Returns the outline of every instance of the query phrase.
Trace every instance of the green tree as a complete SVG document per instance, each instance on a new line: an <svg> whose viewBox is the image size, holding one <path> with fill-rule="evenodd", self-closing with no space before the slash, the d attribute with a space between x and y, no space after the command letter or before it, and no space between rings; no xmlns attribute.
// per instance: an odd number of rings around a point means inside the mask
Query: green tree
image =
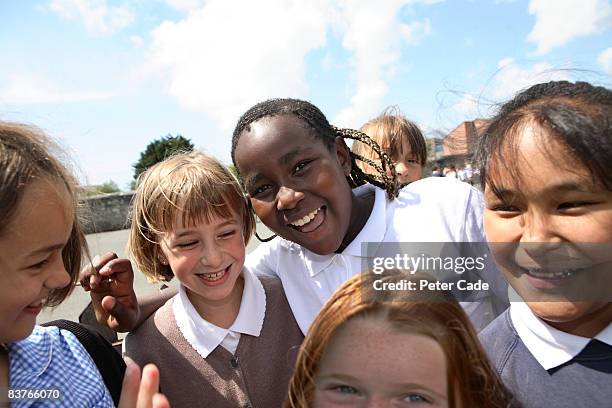
<svg viewBox="0 0 612 408"><path fill-rule="evenodd" d="M116 182L110 180L106 182L99 185L95 185L84 187L82 193L86 196L91 196L105 194L117 193L121 191Z"/></svg>
<svg viewBox="0 0 612 408"><path fill-rule="evenodd" d="M136 180L139 175L150 167L177 152L188 152L193 151L194 146L189 139L185 138L181 135L173 136L169 134L150 143L142 153L137 163L133 165L134 169L134 180Z"/></svg>

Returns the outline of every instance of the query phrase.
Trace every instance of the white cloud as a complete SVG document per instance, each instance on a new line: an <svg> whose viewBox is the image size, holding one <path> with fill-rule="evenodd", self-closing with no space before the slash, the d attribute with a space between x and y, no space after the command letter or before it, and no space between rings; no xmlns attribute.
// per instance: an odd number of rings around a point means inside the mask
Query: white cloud
<svg viewBox="0 0 612 408"><path fill-rule="evenodd" d="M183 106L193 110L208 113L225 128L232 127L241 113L256 102L272 97L305 97L308 93L308 85L305 80L305 55L310 51L324 46L326 41L326 28L328 24L329 7L322 1L302 1L264 0L255 2L250 0L209 0L204 8L192 12L184 19L178 22L164 22L152 32L153 41L150 48L151 60L169 74L169 92Z"/></svg>
<svg viewBox="0 0 612 408"><path fill-rule="evenodd" d="M127 6L108 6L106 0L51 0L50 4L50 8L64 18L81 22L88 32L95 34L110 34L119 30L132 23L134 16Z"/></svg>
<svg viewBox="0 0 612 408"><path fill-rule="evenodd" d="M414 2L409 0L396 0L381 2L373 2L369 0L344 0L340 2L340 15L345 27L342 44L344 48L352 52L351 62L354 72L354 79L353 83L354 91L350 99L350 105L342 110L333 121L340 126L357 127L370 118L378 113L382 105L384 96L388 93L387 81L390 75L397 67L397 63L401 55L402 40L408 43L417 43L425 35L431 33L431 25L427 19L422 22L415 21L404 23L399 18L399 13L402 8Z"/></svg>
<svg viewBox="0 0 612 408"><path fill-rule="evenodd" d="M462 116L466 118L473 118L477 116L478 110L478 101L476 97L470 94L466 94L454 105L453 109Z"/></svg>
<svg viewBox="0 0 612 408"><path fill-rule="evenodd" d="M407 43L415 45L419 44L423 37L428 36L431 32L431 26L430 21L427 17L423 22L418 21L414 21L409 23L403 24L400 28L400 32Z"/></svg>
<svg viewBox="0 0 612 408"><path fill-rule="evenodd" d="M498 62L498 71L489 81L475 92L462 94L456 102L452 104L447 115L446 121L453 124L466 120L472 120L478 117L485 117L492 113L499 104L511 99L520 91L539 83L562 80L571 80L570 71L555 68L547 62L537 63L530 66L522 66L518 64L511 58L504 58Z"/></svg>
<svg viewBox="0 0 612 408"><path fill-rule="evenodd" d="M529 6L529 14L535 14L536 22L532 30L527 37L528 41L536 43L537 47L536 54L541 55L556 47L562 46L574 38L603 32L612 26L612 6L609 0L531 0Z"/></svg>
<svg viewBox="0 0 612 408"><path fill-rule="evenodd" d="M184 19L177 22L166 21L151 32L152 42L149 49L151 65L168 77L169 92L183 107L208 114L224 128L230 128L243 111L256 102L272 97L308 97L309 88L306 78L305 56L310 52L325 46L328 34L338 36L344 49L349 52L350 103L332 122L342 125L357 126L379 111L388 89L387 82L397 69L402 43L415 44L432 31L429 19L405 22L400 18L402 8L416 2L431 4L438 2L430 0L391 0L383 2L373 2L369 0L317 0L309 1L287 0L207 0L201 8L191 9ZM333 57L332 50L328 50L321 63L323 69L332 69L339 64Z"/></svg>
<svg viewBox="0 0 612 408"><path fill-rule="evenodd" d="M142 37L137 35L132 35L134 36L130 36L130 41L134 47L140 48L141 47L144 45L144 41Z"/></svg>
<svg viewBox="0 0 612 408"><path fill-rule="evenodd" d="M486 95L487 99L499 102L513 97L515 93L532 85L539 83L557 80L567 80L571 78L567 71L559 69L546 62L537 63L530 67L525 68L516 63L512 58L506 58L499 61L498 66L499 70L495 76L491 85L485 88Z"/></svg>
<svg viewBox="0 0 612 408"><path fill-rule="evenodd" d="M45 80L38 78L21 74L12 77L5 89L0 89L0 102L8 104L36 104L89 101L113 98L114 94L110 92L94 91L73 91L61 89Z"/></svg>
<svg viewBox="0 0 612 408"><path fill-rule="evenodd" d="M601 52L598 57L598 62L606 74L612 75L612 48L607 48L607 49Z"/></svg>
<svg viewBox="0 0 612 408"><path fill-rule="evenodd" d="M173 8L179 11L186 12L192 11L203 7L207 0L166 0L167 4Z"/></svg>

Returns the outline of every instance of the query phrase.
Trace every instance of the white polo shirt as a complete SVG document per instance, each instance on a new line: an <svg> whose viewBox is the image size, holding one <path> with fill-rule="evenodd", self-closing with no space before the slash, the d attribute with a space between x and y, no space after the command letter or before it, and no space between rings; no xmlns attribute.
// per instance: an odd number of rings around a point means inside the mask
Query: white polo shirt
<svg viewBox="0 0 612 408"><path fill-rule="evenodd" d="M366 189L375 190L375 200L371 215L358 235L341 254L318 255L299 245L278 237L267 243L262 243L252 252L247 255L246 264L255 274L274 275L280 278L293 313L302 332L306 333L316 315L335 290L348 279L362 271L361 243L366 242L485 242L482 224L483 201L481 193L469 185L450 178L429 177L410 184L402 189L396 199L389 201L384 190L371 185L360 186L354 191L359 195ZM495 316L491 316L486 319L490 320Z"/></svg>
<svg viewBox="0 0 612 408"><path fill-rule="evenodd" d="M588 344L592 339L563 332L551 326L535 315L526 303L522 302L512 302L510 309L510 316L514 327L525 346L542 367L546 370L549 370L560 366L568 362L578 355ZM607 327L593 338L612 346L612 322Z"/></svg>

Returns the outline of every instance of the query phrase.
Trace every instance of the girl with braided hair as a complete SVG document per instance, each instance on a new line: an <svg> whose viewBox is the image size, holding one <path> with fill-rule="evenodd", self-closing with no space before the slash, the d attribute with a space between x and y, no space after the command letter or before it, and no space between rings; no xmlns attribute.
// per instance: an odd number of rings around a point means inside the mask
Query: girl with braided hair
<svg viewBox="0 0 612 408"><path fill-rule="evenodd" d="M582 82L557 81L535 85L520 93L501 108L478 143L476 154L483 182L485 202L484 223L489 244L499 268L522 302L515 302L481 333L481 340L506 385L524 407L565 406L609 407L612 400L612 236L612 90Z"/></svg>
<svg viewBox="0 0 612 408"><path fill-rule="evenodd" d="M255 214L280 238L261 245L248 257L246 264L258 274L279 276L296 319L304 334L324 303L340 285L363 269L362 244L392 242L485 242L482 230L482 205L480 193L468 185L451 180L433 178L420 180L398 190L395 172L388 156L366 135L358 131L334 128L317 107L308 102L294 99L273 99L255 105L241 117L233 133L232 146L232 159L248 194ZM364 173L356 164L357 157L346 146L344 138L350 138L370 145L380 157L380 165L372 161L378 172L377 176ZM481 328L497 314L490 303L482 302L472 305L471 318Z"/></svg>

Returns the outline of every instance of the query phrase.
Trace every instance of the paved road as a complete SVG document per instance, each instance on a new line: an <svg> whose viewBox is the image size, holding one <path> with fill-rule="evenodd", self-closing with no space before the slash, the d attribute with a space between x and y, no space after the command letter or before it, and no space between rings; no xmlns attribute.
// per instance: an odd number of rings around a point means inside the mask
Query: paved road
<svg viewBox="0 0 612 408"><path fill-rule="evenodd" d="M65 319L77 321L80 314L90 301L88 294L81 289L81 287L76 287L71 295L60 305L53 309L46 309L39 315L38 322L41 323L57 319ZM116 253L121 257L126 257L125 247L127 242L129 230L115 231L88 235L87 239L89 246L91 255L93 256L111 251ZM137 270L135 270L135 290L138 295L155 292L159 290L160 284L152 284L148 283L145 277ZM257 229L260 236L265 237L269 236L270 232L263 224L258 222ZM259 243L257 239L253 236L246 250L249 252L255 248ZM176 286L176 280L169 282L169 286Z"/></svg>

